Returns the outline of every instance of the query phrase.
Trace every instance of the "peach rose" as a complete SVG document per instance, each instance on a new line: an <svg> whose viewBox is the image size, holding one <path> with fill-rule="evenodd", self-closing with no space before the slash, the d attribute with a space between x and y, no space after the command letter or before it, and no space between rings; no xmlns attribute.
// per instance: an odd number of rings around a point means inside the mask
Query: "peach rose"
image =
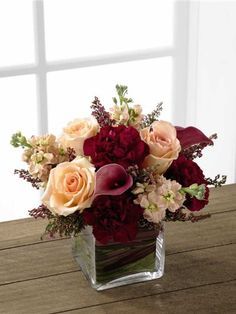
<svg viewBox="0 0 236 314"><path fill-rule="evenodd" d="M150 153L145 159L143 163L143 167L148 167L155 166L158 174L163 174L168 168L171 164L173 160L178 158L179 153L181 149L180 143L176 136L176 130L174 126L170 123L165 121L154 121L150 127L145 128L140 131L141 139L148 144L150 149Z"/></svg>
<svg viewBox="0 0 236 314"><path fill-rule="evenodd" d="M95 187L95 167L84 157L78 157L70 162L64 162L59 164L54 168L50 172L49 178L46 189L42 197L42 201L45 206L47 206L50 211L55 214L66 216L73 213L78 210L81 212L86 208L90 207L93 200L94 191Z"/></svg>
<svg viewBox="0 0 236 314"><path fill-rule="evenodd" d="M99 129L99 126L95 118L91 117L92 118L80 119L76 119L71 122L69 122L67 126L63 129L63 133L61 137L59 138L59 142L65 147L70 147L76 150L77 155L83 155L83 146L85 139L89 138L96 135Z"/></svg>

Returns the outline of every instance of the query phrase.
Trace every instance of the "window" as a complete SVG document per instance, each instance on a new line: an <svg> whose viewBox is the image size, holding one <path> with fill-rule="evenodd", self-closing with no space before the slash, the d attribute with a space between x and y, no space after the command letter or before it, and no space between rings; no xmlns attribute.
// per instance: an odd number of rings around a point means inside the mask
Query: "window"
<svg viewBox="0 0 236 314"><path fill-rule="evenodd" d="M109 107L116 83L128 85L130 95L149 112L159 100L164 102L163 119L167 119L179 124L185 124L186 88L186 69L188 6L187 2L144 0L129 1L125 0L110 1L106 0L93 1L63 0L8 0L0 3L0 36L2 45L0 51L0 101L3 114L0 115L1 131L0 137L2 153L0 156L1 164L8 164L1 173L4 182L0 206L0 221L27 217L27 209L38 206L39 194L12 174L15 168L25 168L20 161L21 150L17 154L16 149L10 147L9 142L11 134L20 129L27 136L49 132L59 134L63 126L76 116L88 116L90 101L97 95L103 104ZM171 99L175 99L174 105Z"/></svg>

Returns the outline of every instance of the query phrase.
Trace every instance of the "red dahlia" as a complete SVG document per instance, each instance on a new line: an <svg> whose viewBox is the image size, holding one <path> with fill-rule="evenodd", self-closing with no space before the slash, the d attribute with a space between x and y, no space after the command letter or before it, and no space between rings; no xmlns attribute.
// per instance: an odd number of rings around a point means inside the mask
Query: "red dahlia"
<svg viewBox="0 0 236 314"><path fill-rule="evenodd" d="M85 140L83 148L85 155L91 157L93 163L97 169L107 164L114 163L120 164L122 166L126 169L130 166L136 164L141 165L144 159L149 153L149 147L145 142L141 140L139 133L135 128L131 127L127 127L122 125L116 127L108 126L102 127L97 135L92 137Z"/></svg>
<svg viewBox="0 0 236 314"><path fill-rule="evenodd" d="M93 233L95 237L100 243L105 244L112 240L116 242L120 242L124 243L135 239L137 232L137 224L138 220L142 217L143 210L140 206L133 203L133 198L125 192L124 194L117 196L106 196L104 195L96 197L91 207L83 211L84 220L85 224L93 226Z"/></svg>
<svg viewBox="0 0 236 314"><path fill-rule="evenodd" d="M180 155L177 160L174 160L171 165L168 169L164 176L169 179L173 179L180 183L183 187L187 187L195 183L199 185L203 184L207 184L203 172L199 166L193 161L187 159L184 155ZM194 197L189 196L191 195L186 195L186 200L184 204L189 210L194 211L198 211L208 204L209 190L206 185L206 188L204 200L199 200Z"/></svg>

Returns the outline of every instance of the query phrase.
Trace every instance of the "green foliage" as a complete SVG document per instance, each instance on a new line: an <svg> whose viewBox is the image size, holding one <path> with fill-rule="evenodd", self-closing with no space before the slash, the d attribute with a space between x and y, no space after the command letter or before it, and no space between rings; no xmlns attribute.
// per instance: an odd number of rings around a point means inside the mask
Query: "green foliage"
<svg viewBox="0 0 236 314"><path fill-rule="evenodd" d="M21 132L16 132L18 133L13 134L11 139L10 144L15 147L20 147L24 148L26 147L30 148L32 147L28 142L25 136L23 136Z"/></svg>
<svg viewBox="0 0 236 314"><path fill-rule="evenodd" d="M199 200L203 200L205 195L206 188L204 184L199 185L195 183L187 187L182 187L180 191L188 194L192 197L194 197Z"/></svg>
<svg viewBox="0 0 236 314"><path fill-rule="evenodd" d="M134 101L130 98L126 97L126 96L128 92L128 87L124 85L118 85L117 83L116 88L116 90L119 98L120 106L122 106L124 104L128 105L128 104L133 102ZM113 97L113 102L117 105L118 102L116 97Z"/></svg>

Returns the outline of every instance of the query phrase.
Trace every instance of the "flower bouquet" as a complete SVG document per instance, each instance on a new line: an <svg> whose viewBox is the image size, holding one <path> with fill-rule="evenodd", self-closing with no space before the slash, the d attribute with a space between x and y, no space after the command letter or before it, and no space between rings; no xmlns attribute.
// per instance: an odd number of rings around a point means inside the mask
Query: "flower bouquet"
<svg viewBox="0 0 236 314"><path fill-rule="evenodd" d="M23 148L23 159L28 165L28 170L16 169L15 173L31 183L34 188L43 188L42 202L40 206L29 211L30 215L36 218L41 217L49 220L44 234L52 237L56 234L63 236L71 236L73 240L73 254L93 287L99 290L134 282L162 277L164 269L164 221L196 221L209 217L209 214L195 215L208 203L209 185L222 185L226 178L217 176L214 180L206 178L194 159L202 156L202 151L207 145L212 145L216 135L208 137L195 127L176 127L166 121L158 120L163 105L159 103L151 114L143 115L141 105L134 105L132 99L127 96L127 86L116 85L117 96L113 98L113 105L108 113L96 96L91 106L91 117L70 122L59 137L52 135L34 136L27 138L19 132L13 135L11 142L13 146Z"/></svg>

